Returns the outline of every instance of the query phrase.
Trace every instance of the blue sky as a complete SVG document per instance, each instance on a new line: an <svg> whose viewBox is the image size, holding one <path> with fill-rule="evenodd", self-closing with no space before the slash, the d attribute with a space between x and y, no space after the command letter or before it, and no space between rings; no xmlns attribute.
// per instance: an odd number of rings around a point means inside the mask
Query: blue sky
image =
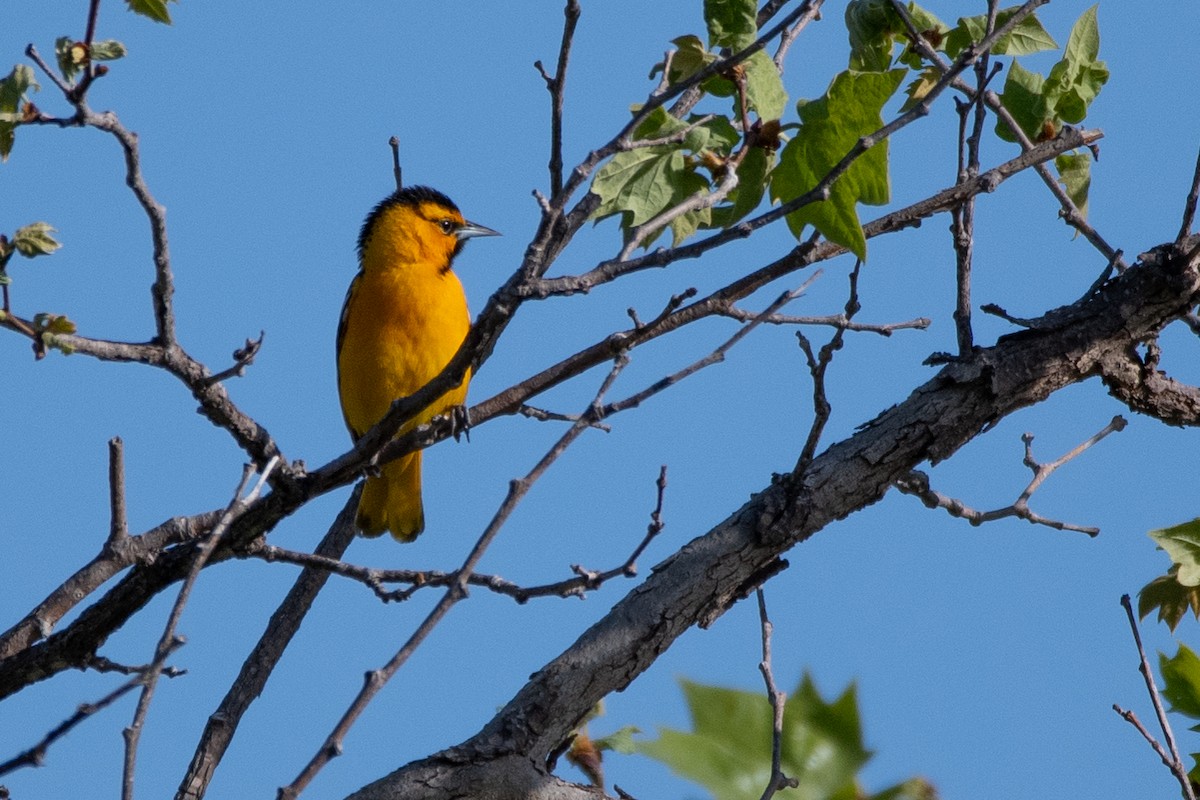
<svg viewBox="0 0 1200 800"><path fill-rule="evenodd" d="M392 186L387 137L400 135L406 181L434 185L454 198L469 218L505 233L470 245L457 264L475 310L517 265L538 220L531 190L547 188L548 98L532 61L554 62L560 34L560 4L211 4L173 4L174 26L159 26L106 2L97 37L122 39L131 51L91 92L92 107L113 110L140 136L147 182L168 211L181 342L217 370L245 338L267 332L261 355L245 376L228 384L234 400L268 427L287 456L320 465L348 447L334 388L333 337L362 217ZM895 492L788 553L791 568L768 585L777 681L791 689L807 668L827 696L857 681L868 744L878 753L864 775L873 790L920 773L949 798L1115 796L1176 791L1164 767L1110 706L1115 701L1151 718L1119 599L1166 569L1144 531L1195 517L1195 434L1132 416L1090 381L1006 420L932 472L935 487L981 509L1009 504L1027 483L1020 434L1032 431L1040 459L1054 460L1123 412L1131 424L1053 476L1032 500L1044 516L1103 527L1098 540L1009 520L975 529ZM616 566L642 537L660 464L669 465L664 533L640 562L643 571L726 516L794 460L809 427L809 377L790 330L760 328L720 364L583 438L531 492L480 567L530 585L566 577L571 564ZM179 383L148 368L53 355L35 364L23 339L0 336L8 465L0 494L0 607L6 628L99 548L107 529L106 440L125 439L130 522L135 531L228 502L244 459L227 435L202 419ZM541 600L525 606L476 590L381 694L305 797L339 797L397 767L471 735L540 667L633 586L620 580L584 600ZM134 340L149 338L151 265L146 223L125 187L116 143L94 130L21 129L12 159L0 168L0 231L46 219L65 245L53 258L13 264L15 310L67 313L86 335ZM1106 132L1093 173L1091 221L1130 257L1175 236L1194 161L1199 111L1179 82L1191 74L1200 22L1171 3L1144 10L1133 24L1122 4L1100 3L1102 55L1113 72L1087 123ZM363 671L383 665L437 598L433 591L384 607L363 586L333 579L219 769L210 797L267 797L298 773L357 691ZM953 348L953 259L945 217L872 244L860 283L864 322L932 317L930 331L851 335L831 369L829 443L842 438L931 376L924 356ZM205 572L181 624L189 643L174 659L189 675L160 685L139 753L139 797L172 794L205 721L296 573L292 567L238 561ZM580 296L525 307L470 390L476 402L627 323L630 305L646 319L682 288L711 289L785 251L792 241L783 227L715 254ZM454 568L495 510L512 478L526 473L562 429L516 417L482 426L467 443L437 445L426 457L427 533L413 546L358 540L346 559L382 567ZM570 166L610 136L653 86L646 75L676 35L704 32L699 2L674 1L629 9L585 2L568 80L564 155ZM1026 317L1078 297L1104 267L1101 257L1057 220L1055 202L1031 174L980 200L975 297ZM677 677L758 690L758 612L744 602L706 631L690 631L626 692L610 698L593 734L625 726L687 725ZM131 698L98 715L50 750L46 767L5 777L14 798L116 794ZM70 672L0 704L4 759L115 685L117 677ZM897 208L953 182L955 122L948 105L892 140L893 200ZM20 60L29 41L50 56L57 35L81 36L87 4L8 0L0 33L0 70ZM792 98L819 96L847 58L840 3L795 44L784 81ZM622 397L701 356L733 332L732 323L715 321L637 352L613 393ZM638 797L695 797L700 792L643 757L610 757L607 777ZM163 594L102 650L127 663L148 661L174 593ZM271 534L281 547L312 548L346 498L347 488L310 504ZM555 274L577 273L620 250L613 221L590 228L560 257ZM834 313L842 308L849 262L831 262L795 313ZM1165 368L1198 381L1196 339L1176 332L1166 338ZM555 411L579 411L599 385L599 371L538 400ZM1039 13L1061 45L1085 4L1058 0ZM986 345L1011 327L980 315L975 338ZM804 279L795 275L746 303L756 309ZM1146 625L1147 647L1175 651L1164 627ZM947 21L985 4L930 3ZM67 113L48 82L36 101L48 113ZM985 165L1011 158L1013 146L988 140ZM1022 62L1046 72L1052 57ZM1178 633L1195 643L1192 619Z"/></svg>

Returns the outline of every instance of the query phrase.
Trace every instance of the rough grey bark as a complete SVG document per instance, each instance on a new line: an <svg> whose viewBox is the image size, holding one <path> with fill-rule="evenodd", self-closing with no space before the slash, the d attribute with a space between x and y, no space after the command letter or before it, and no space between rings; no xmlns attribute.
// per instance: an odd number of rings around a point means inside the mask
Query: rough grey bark
<svg viewBox="0 0 1200 800"><path fill-rule="evenodd" d="M1041 401L1065 386L1107 373L1169 323L1187 314L1200 298L1200 259L1194 238L1178 248L1161 248L1075 304L1054 310L1021 331L949 364L901 403L885 411L851 437L829 447L801 472L777 477L727 519L654 568L652 574L557 658L545 666L479 733L462 744L402 768L354 793L352 800L455 797L504 798L596 797L593 790L569 786L548 773L544 764L596 702L609 693L626 687L689 627L708 624L767 577L786 566L780 556L829 524L881 499L896 480L924 462L938 463L1012 412ZM1161 388L1164 379L1152 369L1141 369L1140 376L1124 375L1133 410L1159 416L1147 392L1135 392L1136 384Z"/></svg>

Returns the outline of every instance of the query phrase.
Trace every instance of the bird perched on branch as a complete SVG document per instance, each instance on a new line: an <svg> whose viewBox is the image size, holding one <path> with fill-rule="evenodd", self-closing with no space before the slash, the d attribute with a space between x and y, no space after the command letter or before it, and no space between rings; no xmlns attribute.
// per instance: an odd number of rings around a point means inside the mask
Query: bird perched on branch
<svg viewBox="0 0 1200 800"><path fill-rule="evenodd" d="M358 239L360 270L350 285L340 319L337 340L338 387L344 418L355 441L383 418L394 401L412 394L438 375L459 349L470 327L470 316L462 286L451 265L469 237L499 235L495 230L467 221L452 200L434 189L419 186L400 189L379 203L367 216ZM367 477L357 513L357 526L365 536L374 537L388 530L397 541L410 542L425 528L421 494L421 450L382 465L378 474ZM401 434L465 402L469 371L459 386L446 392L402 427Z"/></svg>

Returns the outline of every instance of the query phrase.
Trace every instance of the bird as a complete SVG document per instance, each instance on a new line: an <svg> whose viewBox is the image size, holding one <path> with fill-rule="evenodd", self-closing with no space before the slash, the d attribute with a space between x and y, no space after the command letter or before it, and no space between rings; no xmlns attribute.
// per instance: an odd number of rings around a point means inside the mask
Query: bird
<svg viewBox="0 0 1200 800"><path fill-rule="evenodd" d="M384 417L394 401L414 393L439 374L456 353L470 329L471 319L462 283L451 267L469 238L500 235L496 230L466 220L456 205L446 195L425 185L400 188L377 204L366 217L357 240L359 271L351 281L340 317L336 342L337 384L344 420L355 442ZM422 451L418 450L389 462L367 476L356 514L356 527L366 537L378 537L386 531L399 542L412 542L425 528L421 488ZM470 375L468 370L460 384L439 397L400 429L398 436L464 404Z"/></svg>

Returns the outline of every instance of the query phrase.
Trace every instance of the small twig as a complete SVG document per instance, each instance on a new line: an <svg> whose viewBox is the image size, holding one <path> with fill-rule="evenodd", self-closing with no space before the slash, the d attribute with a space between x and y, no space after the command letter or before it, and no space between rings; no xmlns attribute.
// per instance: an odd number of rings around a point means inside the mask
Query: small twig
<svg viewBox="0 0 1200 800"><path fill-rule="evenodd" d="M522 404L517 410L522 416L541 421L551 421L574 422L579 421L580 415L576 414L566 414L550 411L525 404ZM593 422L591 426L609 433L612 427L603 423Z"/></svg>
<svg viewBox="0 0 1200 800"><path fill-rule="evenodd" d="M203 797L247 709L261 694L266 683L331 573L318 567L305 566L289 592L272 615L256 645L246 658L236 678L214 712L210 715L197 745L187 772L181 782L176 794L176 800L198 800ZM315 557L339 559L356 536L354 517L362 491L356 487L314 552Z"/></svg>
<svg viewBox="0 0 1200 800"><path fill-rule="evenodd" d="M925 473L915 470L894 483L900 491L918 497L928 508L942 508L953 516L965 519L974 526L1009 517L1016 517L1032 523L1057 529L1084 533L1093 537L1099 534L1099 528L1080 526L1043 517L1029 509L1028 502L1032 495L1053 472L1110 434L1123 430L1127 423L1125 419L1118 414L1103 429L1058 459L1047 464L1039 464L1032 455L1033 434L1026 433L1021 437L1025 447L1024 464L1032 470L1034 476L1015 502L1006 507L984 512L968 507L961 501L942 494L931 489L928 477Z"/></svg>
<svg viewBox="0 0 1200 800"><path fill-rule="evenodd" d="M640 406L646 400L705 368L724 361L726 354L753 330L768 319L777 311L803 294L814 281L821 276L819 269L795 290L785 292L760 314L751 319L728 339L707 355L670 375L660 379L644 389L621 400L612 402L605 407L603 416L607 417L619 412ZM657 325L665 316L653 321L649 326ZM672 297L672 304L679 297Z"/></svg>
<svg viewBox="0 0 1200 800"><path fill-rule="evenodd" d="M398 137L393 135L389 139L389 145L392 155L394 179L397 191L403 189L403 185L402 170L399 153L399 148L400 142Z"/></svg>
<svg viewBox="0 0 1200 800"><path fill-rule="evenodd" d="M1184 213L1180 229L1176 242L1181 243L1190 235L1194 221L1197 204L1200 199L1200 152L1198 152L1192 183L1186 200Z"/></svg>
<svg viewBox="0 0 1200 800"><path fill-rule="evenodd" d="M213 553L231 524L261 493L278 461L278 457L273 457L264 467L254 487L246 497L241 497L255 471L253 465L247 465L233 498L219 521L207 538L199 546L187 576L184 580L156 649L154 657L142 681L142 690L132 723L124 732L126 741L122 787L122 800L133 800L133 791L137 752L141 731L165 660L174 649L183 644L184 640L176 635L178 624L199 574Z"/></svg>
<svg viewBox="0 0 1200 800"><path fill-rule="evenodd" d="M806 0L805 4L806 8L804 13L782 34L773 60L778 70L782 73L784 61L792 44L811 21L821 19L821 7L824 0ZM761 19L766 8L760 11L759 17Z"/></svg>
<svg viewBox="0 0 1200 800"><path fill-rule="evenodd" d="M815 354L809 341L802 331L796 331L797 340L805 356L813 382L813 392L814 418L800 455L793 470L794 474L802 473L815 456L820 439L832 411L825 389L826 373L835 353L843 347L846 328L840 326L829 341ZM845 307L845 318L850 321L860 309L857 292L857 283L862 264L861 260L857 260L849 276L849 293Z"/></svg>
<svg viewBox="0 0 1200 800"><path fill-rule="evenodd" d="M773 676L771 664L771 640L773 626L768 617L763 589L760 587L755 590L758 604L761 629L762 649L762 659L758 666L763 676L769 701L773 712L771 776L759 800L769 800L779 791L800 786L798 780L785 774L782 768L783 721L787 697L785 693L778 691Z"/></svg>
<svg viewBox="0 0 1200 800"><path fill-rule="evenodd" d="M1179 782L1186 800L1197 800L1186 767L1183 763L1145 651L1129 594L1124 594L1120 601L1126 613L1139 656L1139 670L1143 677L1170 755L1157 743L1152 735L1138 722L1132 713L1124 711L1114 704L1114 710L1132 724L1152 746Z"/></svg>
<svg viewBox="0 0 1200 800"><path fill-rule="evenodd" d="M232 377L242 377L245 372L245 368L253 363L256 356L260 350L265 336L265 331L260 331L260 335L256 340L246 339L244 345L233 352L232 356L234 363L231 367L202 380L200 384L206 386L219 383Z"/></svg>
<svg viewBox="0 0 1200 800"><path fill-rule="evenodd" d="M123 683L119 687L95 702L80 704L74 714L52 729L35 745L14 757L0 764L0 777L23 767L38 767L43 766L47 751L56 742L85 720L111 705L123 696L139 686L143 677L139 675Z"/></svg>
<svg viewBox="0 0 1200 800"><path fill-rule="evenodd" d="M508 494L455 575L455 579L434 608L383 668L367 672L361 689L321 746L292 783L278 790L278 800L292 800L300 794L328 762L342 753L344 738L357 719L378 693L408 660L433 630L457 603L466 597L469 577L513 511L536 482L574 441L589 427L592 420L598 418L602 399L629 360L622 351L614 358L613 366L589 406L589 412L571 427L523 478L511 480Z"/></svg>
<svg viewBox="0 0 1200 800"><path fill-rule="evenodd" d="M143 675L151 669L152 665L148 664L140 665L130 665L118 663L102 656L93 656L87 664L87 668L102 673L116 673L126 675ZM179 677L187 673L186 669L170 666L162 668L162 673L170 678Z"/></svg>
<svg viewBox="0 0 1200 800"><path fill-rule="evenodd" d="M119 436L109 440L109 460L110 512L110 531L106 547L118 547L129 539L126 503L123 449L123 441Z"/></svg>
<svg viewBox="0 0 1200 800"><path fill-rule="evenodd" d="M264 543L238 554L243 558L258 558L270 563L278 562L303 566L306 570L338 575L364 584L385 602L404 601L420 588L449 587L459 580L459 573L428 570L384 570L351 564L338 560L340 554L296 552ZM595 590L611 579L619 577L635 577L637 573L636 561L663 528L662 512L666 481L666 468L664 464L656 481L657 499L646 534L625 561L617 567L598 572L574 564L571 568L576 577L541 585L521 586L496 575L472 573L466 583L512 598L520 604L542 597L584 597L586 592ZM388 592L384 584L407 583L411 588Z"/></svg>
<svg viewBox="0 0 1200 800"><path fill-rule="evenodd" d="M567 0L564 9L564 24L555 75L549 75L540 61L535 62L535 67L543 78L551 97L551 153L548 166L550 175L551 198L558 199L563 190L562 124L565 81L575 29L582 10L577 0Z"/></svg>
<svg viewBox="0 0 1200 800"><path fill-rule="evenodd" d="M768 316L734 307L718 311L720 315L746 322L756 319L768 324L777 325L821 325L853 332L867 332L889 337L896 331L908 329L925 330L932 324L929 318L921 317L902 322L878 324L854 322L843 313L830 315L812 316L773 314Z"/></svg>

